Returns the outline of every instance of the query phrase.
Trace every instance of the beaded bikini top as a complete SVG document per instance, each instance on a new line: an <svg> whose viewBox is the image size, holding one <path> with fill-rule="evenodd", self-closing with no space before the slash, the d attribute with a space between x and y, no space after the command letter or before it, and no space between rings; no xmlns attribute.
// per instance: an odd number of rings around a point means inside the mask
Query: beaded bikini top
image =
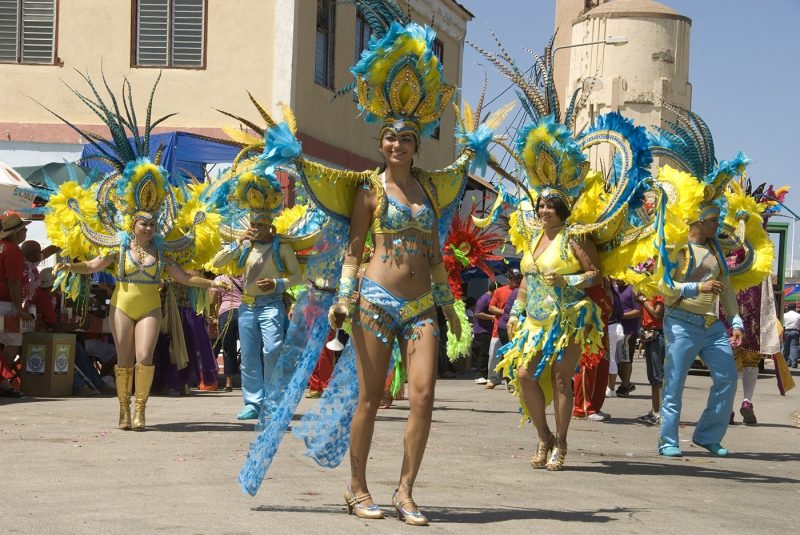
<svg viewBox="0 0 800 535"><path fill-rule="evenodd" d="M158 257L152 265L143 266L132 257L130 251L124 252L124 265L122 271L124 276L118 278L118 282L140 284L159 284L161 274L164 264L159 251Z"/></svg>
<svg viewBox="0 0 800 535"><path fill-rule="evenodd" d="M371 228L374 234L392 234L404 232L413 229L430 234L433 230L435 219L435 215L427 196L423 190L424 206L414 214L413 208L402 203L387 193L383 195L383 209L378 212L382 215L374 218ZM382 190L386 192L384 181ZM382 182L386 179L381 176Z"/></svg>

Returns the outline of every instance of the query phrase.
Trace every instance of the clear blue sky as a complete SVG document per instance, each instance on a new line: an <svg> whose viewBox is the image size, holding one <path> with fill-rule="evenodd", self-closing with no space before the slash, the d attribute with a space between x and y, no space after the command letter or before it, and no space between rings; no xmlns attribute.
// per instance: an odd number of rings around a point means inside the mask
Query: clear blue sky
<svg viewBox="0 0 800 535"><path fill-rule="evenodd" d="M692 19L690 49L690 81L693 87L692 110L701 115L711 128L718 159L729 159L742 149L753 159L747 174L757 184L762 182L792 186L786 204L800 215L800 175L795 136L798 130L800 86L800 37L797 24L800 19L800 0L659 0L664 4ZM467 39L489 50L497 50L488 28L494 31L511 54L527 67L530 63L523 63L528 48L540 53L554 30L554 0L460 0L476 17L468 26ZM487 62L468 46L464 55L463 97L473 104L477 101L485 70L477 64ZM510 85L505 79L492 73L491 67L487 66L490 76L487 97L493 97ZM515 96L509 91L495 105L507 102Z"/></svg>

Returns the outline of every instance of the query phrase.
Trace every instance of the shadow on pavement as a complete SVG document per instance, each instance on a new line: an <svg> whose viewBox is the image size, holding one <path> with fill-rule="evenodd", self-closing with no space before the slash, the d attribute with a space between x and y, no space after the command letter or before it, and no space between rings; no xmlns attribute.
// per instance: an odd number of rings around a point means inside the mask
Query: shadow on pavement
<svg viewBox="0 0 800 535"><path fill-rule="evenodd" d="M685 476L731 480L742 482L782 484L789 483L800 483L800 480L755 473L731 470L696 464L687 460L702 457L709 460L713 459L723 463L727 461L723 459L718 459L706 453L684 451L684 457L671 459L663 463L645 463L633 461L600 461L587 466L578 466L570 467L570 471L607 473L617 475ZM736 453L730 456L736 458ZM791 454L778 454L788 456Z"/></svg>
<svg viewBox="0 0 800 535"><path fill-rule="evenodd" d="M254 421L248 422L231 422L227 423L219 422L177 422L164 424L148 425L148 428L154 431L169 432L198 432L221 431L253 431Z"/></svg>
<svg viewBox="0 0 800 535"><path fill-rule="evenodd" d="M421 506L421 510L433 523L474 524L487 524L517 520L555 520L569 522L604 523L618 520L612 515L626 515L642 509L619 508L599 509L592 511L557 511L542 509L504 508L478 508ZM309 513L330 514L346 514L345 505L295 506L261 505L250 510L260 512ZM384 511L388 513L386 520L394 520L396 513L389 507L383 507Z"/></svg>

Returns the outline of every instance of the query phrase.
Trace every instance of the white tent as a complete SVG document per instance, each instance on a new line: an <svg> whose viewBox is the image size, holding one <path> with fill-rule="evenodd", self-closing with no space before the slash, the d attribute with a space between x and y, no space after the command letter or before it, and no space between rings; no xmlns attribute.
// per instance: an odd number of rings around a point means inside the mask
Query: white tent
<svg viewBox="0 0 800 535"><path fill-rule="evenodd" d="M24 179L12 168L0 161L0 213L11 211L17 211L30 209L36 196L35 192L28 182Z"/></svg>

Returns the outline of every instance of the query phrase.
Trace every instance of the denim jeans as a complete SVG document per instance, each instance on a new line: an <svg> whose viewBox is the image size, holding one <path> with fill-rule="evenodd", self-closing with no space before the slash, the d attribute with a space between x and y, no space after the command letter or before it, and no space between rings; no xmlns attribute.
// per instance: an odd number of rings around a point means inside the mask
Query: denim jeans
<svg viewBox="0 0 800 535"><path fill-rule="evenodd" d="M800 343L800 331L792 329L784 331L784 349L783 347L784 356L788 359L789 365L794 366L798 361L798 352L800 348L798 344Z"/></svg>
<svg viewBox="0 0 800 535"><path fill-rule="evenodd" d="M712 383L705 409L696 425L693 437L695 443L705 445L721 442L727 430L737 388L737 373L732 351L725 328L719 320L707 329L703 326L701 317L678 309L673 312L670 308L664 318L664 332L667 342L667 351L661 409L662 423L659 441L659 448L666 446L679 447L679 427L683 390L690 366L697 355L701 356L710 372ZM700 317L700 324L690 321Z"/></svg>
<svg viewBox="0 0 800 535"><path fill-rule="evenodd" d="M99 390L106 386L96 367L87 353L82 342L77 342L75 346L75 368L73 378L73 385L72 390L73 394L77 393L83 386L93 386Z"/></svg>
<svg viewBox="0 0 800 535"><path fill-rule="evenodd" d="M273 371L277 363L284 337L286 318L284 305L281 294L258 297L252 305L242 303L238 312L238 323L241 353L241 362L240 367L243 396L245 405L249 405L260 411L263 404L270 408L281 395L282 378L274 376Z"/></svg>

